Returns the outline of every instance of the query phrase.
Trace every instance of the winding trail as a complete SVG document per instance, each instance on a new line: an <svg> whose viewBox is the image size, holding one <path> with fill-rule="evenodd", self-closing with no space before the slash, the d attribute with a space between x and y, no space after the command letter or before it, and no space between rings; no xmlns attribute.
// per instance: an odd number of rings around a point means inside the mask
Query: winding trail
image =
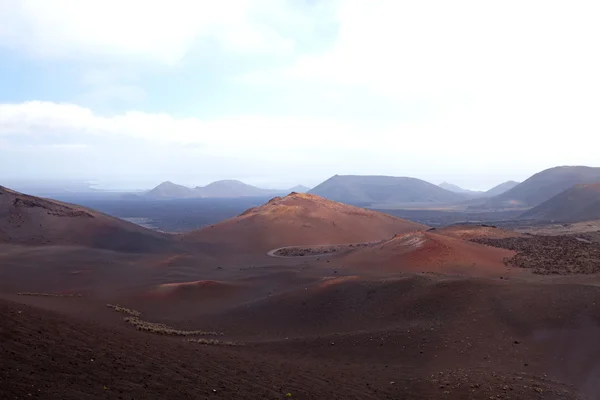
<svg viewBox="0 0 600 400"><path fill-rule="evenodd" d="M363 242L357 243L339 244L317 245L304 245L286 246L270 250L266 253L269 256L277 258L308 258L332 256L342 253L344 251L350 251L358 248L377 244L382 242L385 240L378 240L380 241ZM276 254L277 252L288 249L306 249L312 253L307 255L293 255L289 256ZM325 252L316 252L313 254L312 252L319 248L328 249L335 249L335 251Z"/></svg>

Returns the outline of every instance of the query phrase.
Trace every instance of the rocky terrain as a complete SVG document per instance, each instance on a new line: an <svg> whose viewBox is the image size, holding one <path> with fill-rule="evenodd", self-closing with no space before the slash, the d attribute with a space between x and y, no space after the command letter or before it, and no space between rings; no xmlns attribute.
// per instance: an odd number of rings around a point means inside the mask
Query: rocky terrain
<svg viewBox="0 0 600 400"><path fill-rule="evenodd" d="M0 258L0 398L79 399L234 399L462 399L518 399L561 400L594 399L600 391L600 376L596 367L600 358L600 276L595 271L599 248L582 236L541 238L487 225L457 225L435 229L381 213L334 202L309 194L293 194L250 209L233 218L185 235L164 235L78 206L6 192L5 211L23 217L1 226ZM139 235L130 240L138 247L120 247L119 229L132 229ZM109 227L110 248L98 246L99 221ZM144 237L160 237L167 246L147 246ZM40 241L21 241L34 232ZM557 272L551 280L539 274Z"/></svg>
<svg viewBox="0 0 600 400"><path fill-rule="evenodd" d="M517 267L530 269L537 274L558 274L562 275L575 274L592 274L600 272L600 244L581 237L573 236L537 236L512 237L499 239L487 238L473 239L475 242L506 249L516 251L516 255L505 260L506 264Z"/></svg>
<svg viewBox="0 0 600 400"><path fill-rule="evenodd" d="M358 243L356 244L337 245L329 246L318 246L314 247L306 246L298 246L281 248L274 251L270 252L271 255L279 257L310 257L314 256L338 254L371 245L373 243Z"/></svg>
<svg viewBox="0 0 600 400"><path fill-rule="evenodd" d="M284 197L275 197L262 206L251 208L238 216L184 235L183 240L189 242L213 243L227 246L240 252L267 252L280 247L332 245L367 242L385 239L397 233L425 229L424 225L378 212L331 201L316 195L300 193L292 193Z"/></svg>

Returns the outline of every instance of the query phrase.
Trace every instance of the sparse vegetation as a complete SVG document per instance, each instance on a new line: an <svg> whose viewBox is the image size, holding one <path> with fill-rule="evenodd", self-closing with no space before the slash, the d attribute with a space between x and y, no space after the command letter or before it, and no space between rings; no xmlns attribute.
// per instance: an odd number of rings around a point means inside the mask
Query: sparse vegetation
<svg viewBox="0 0 600 400"><path fill-rule="evenodd" d="M505 259L504 263L509 266L531 269L533 273L542 275L555 274L563 275L576 274L592 274L600 271L600 244L584 239L571 236L534 236L497 239L473 239L472 241L518 252L515 256Z"/></svg>
<svg viewBox="0 0 600 400"><path fill-rule="evenodd" d="M157 334L173 336L215 336L222 335L221 333L213 332L208 332L196 330L191 331L185 330L179 330L160 323L151 322L142 320L138 317L127 317L123 320L135 326L139 331L145 331Z"/></svg>
<svg viewBox="0 0 600 400"><path fill-rule="evenodd" d="M134 317L140 317L141 313L138 311L130 309L117 305L107 304L107 307L111 308L116 311L122 313L124 313L130 315Z"/></svg>
<svg viewBox="0 0 600 400"><path fill-rule="evenodd" d="M238 346L241 344L237 342L227 341L223 341L215 339L196 338L194 339L188 339L185 341L192 343L197 343L205 345L212 345L231 346Z"/></svg>
<svg viewBox="0 0 600 400"><path fill-rule="evenodd" d="M209 332L197 330L181 330L173 328L161 323L152 322L146 321L141 319L141 313L136 310L130 309L117 305L107 304L108 307L120 313L128 314L130 316L124 318L124 321L136 327L136 330L150 332L156 334L172 336L216 336L223 335L222 333L214 332Z"/></svg>
<svg viewBox="0 0 600 400"><path fill-rule="evenodd" d="M83 295L82 294L62 293L41 293L23 292L19 292L18 295L23 296L30 296L51 297L83 297Z"/></svg>
<svg viewBox="0 0 600 400"><path fill-rule="evenodd" d="M314 256L338 254L345 251L351 250L357 248L366 247L378 242L362 242L364 243L344 244L338 245L320 246L308 247L294 246L286 247L279 249L273 253L274 256L283 257L309 257Z"/></svg>

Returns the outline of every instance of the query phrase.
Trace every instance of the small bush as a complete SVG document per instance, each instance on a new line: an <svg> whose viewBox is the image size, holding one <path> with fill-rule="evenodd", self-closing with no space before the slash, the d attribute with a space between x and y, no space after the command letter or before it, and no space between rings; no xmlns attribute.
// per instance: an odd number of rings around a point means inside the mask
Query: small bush
<svg viewBox="0 0 600 400"><path fill-rule="evenodd" d="M116 311L130 315L134 317L140 317L141 313L138 311L130 309L117 305L107 304L107 307L111 308Z"/></svg>
<svg viewBox="0 0 600 400"><path fill-rule="evenodd" d="M208 332L195 330L191 331L185 330L179 330L160 323L151 322L142 320L138 317L127 317L123 320L135 326L139 331L145 331L157 334L167 335L172 336L215 336L222 335L221 333L213 332Z"/></svg>
<svg viewBox="0 0 600 400"><path fill-rule="evenodd" d="M213 345L232 346L237 346L241 344L239 343L238 343L230 341L224 341L213 339L209 339L200 338L196 339L188 339L185 341L192 343L196 343L206 345Z"/></svg>
<svg viewBox="0 0 600 400"><path fill-rule="evenodd" d="M130 316L124 318L124 321L136 327L140 331L144 331L162 335L177 336L216 336L223 335L222 333L201 331L197 330L190 331L186 330L179 330L168 326L164 324L146 321L141 319L141 313L136 310L130 309L117 305L107 304L108 307L120 313L128 314Z"/></svg>
<svg viewBox="0 0 600 400"><path fill-rule="evenodd" d="M18 295L23 296L33 296L54 297L82 297L84 296L80 294L76 294L64 293L65 294L57 293L41 293L23 292L19 292Z"/></svg>

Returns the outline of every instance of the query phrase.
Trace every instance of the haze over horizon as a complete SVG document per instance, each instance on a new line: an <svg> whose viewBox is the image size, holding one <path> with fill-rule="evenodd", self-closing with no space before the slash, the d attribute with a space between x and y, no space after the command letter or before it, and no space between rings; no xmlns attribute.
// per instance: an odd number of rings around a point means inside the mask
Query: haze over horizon
<svg viewBox="0 0 600 400"><path fill-rule="evenodd" d="M508 180L522 181L540 170L559 165L598 165L600 90L600 58L596 53L600 5L591 1L574 2L510 1L494 4L472 1L442 2L290 1L260 0L229 3L177 0L167 2L115 1L32 0L0 3L0 183L19 180L92 180L107 188L144 189L168 180L193 187L222 179L236 179L264 188L285 188L300 184L313 186L335 174L410 176L438 184L444 181L469 189L484 190Z"/></svg>

